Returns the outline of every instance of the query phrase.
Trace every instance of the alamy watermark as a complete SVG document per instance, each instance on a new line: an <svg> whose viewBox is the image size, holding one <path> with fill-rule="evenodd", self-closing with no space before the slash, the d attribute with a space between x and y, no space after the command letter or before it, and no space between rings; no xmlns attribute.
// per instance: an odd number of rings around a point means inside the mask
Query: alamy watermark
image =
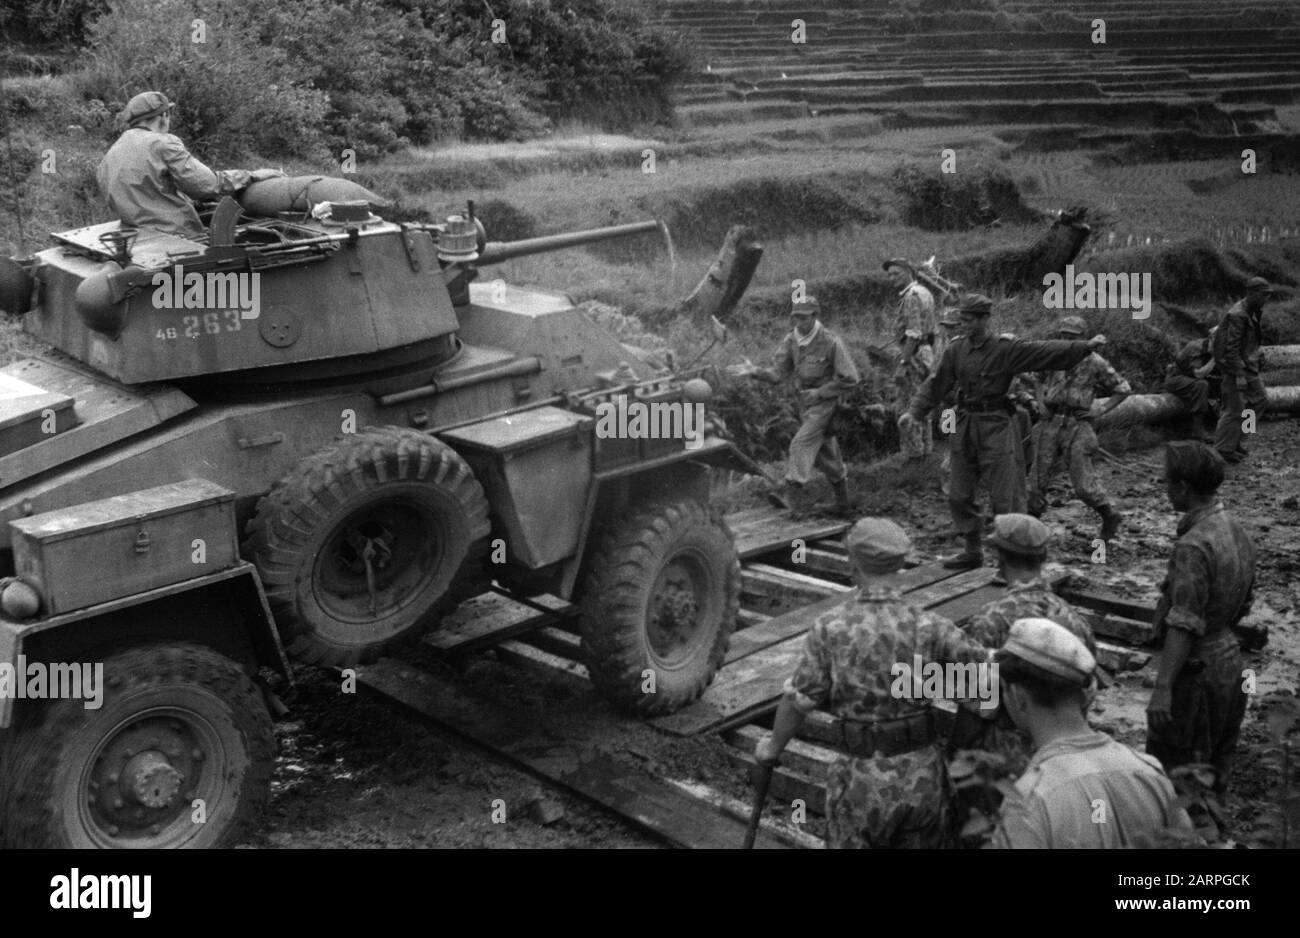
<svg viewBox="0 0 1300 938"><path fill-rule="evenodd" d="M620 395L613 401L600 402L595 409L597 418L596 437L604 439L683 439L687 450L699 449L704 443L705 411L703 403L629 401L627 395Z"/></svg>
<svg viewBox="0 0 1300 938"><path fill-rule="evenodd" d="M997 662L942 663L924 660L921 655L915 654L912 663L896 662L891 665L890 674L894 678L890 688L891 697L902 700L966 700L977 699L981 710L995 710L999 706L1000 688Z"/></svg>
<svg viewBox="0 0 1300 938"><path fill-rule="evenodd" d="M183 265L177 264L173 270L162 270L154 274L150 284L155 287L151 302L156 309L198 309L238 311L242 320L257 320L260 314L260 272L185 272Z"/></svg>
<svg viewBox="0 0 1300 938"><path fill-rule="evenodd" d="M104 692L103 663L28 662L25 655L19 654L16 663L0 661L0 699L83 699L85 709L96 710L102 706Z"/></svg>
<svg viewBox="0 0 1300 938"><path fill-rule="evenodd" d="M1056 310L1085 309L1130 309L1134 320L1148 319L1152 309L1152 277L1150 272L1136 273L1106 273L1076 272L1073 264L1067 264L1064 275L1054 272L1045 275L1043 279L1044 290L1043 303L1045 308Z"/></svg>

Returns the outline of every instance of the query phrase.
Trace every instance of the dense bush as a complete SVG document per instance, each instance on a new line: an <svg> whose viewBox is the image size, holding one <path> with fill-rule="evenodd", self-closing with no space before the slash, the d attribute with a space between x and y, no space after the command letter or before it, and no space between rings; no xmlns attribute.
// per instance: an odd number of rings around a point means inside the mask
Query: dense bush
<svg viewBox="0 0 1300 938"><path fill-rule="evenodd" d="M0 7L0 35L16 41L37 42L80 43L84 40L86 27L91 20L107 9L108 0L6 0Z"/></svg>
<svg viewBox="0 0 1300 938"><path fill-rule="evenodd" d="M1015 179L1002 167L982 164L968 165L956 173L943 173L932 165L905 164L896 168L891 177L892 184L902 203L900 209L903 220L908 224L928 230L961 230L1000 221L1006 222L1036 221L1041 215L1024 204Z"/></svg>
<svg viewBox="0 0 1300 938"><path fill-rule="evenodd" d="M669 117L671 110L668 94L671 85L683 77L692 65L690 47L680 33L648 24L643 8L632 0L568 0L564 3L506 0L486 6L481 0L452 0L446 14L436 18L453 38L476 43L485 61L499 63L512 74L536 86L534 102L551 118L579 117L614 126ZM493 23L497 18L504 24L506 43L493 43ZM441 0L412 0L427 10L443 8Z"/></svg>
<svg viewBox="0 0 1300 938"><path fill-rule="evenodd" d="M117 111L134 92L155 87L182 104L173 126L201 152L226 161L251 153L324 159L349 147L359 158L448 138L507 140L537 135L554 119L581 118L611 125L667 118L669 86L690 68L687 47L677 34L649 24L640 8L627 0L573 0L567 4L515 0L488 6L477 0L288 0L270 5L250 0L112 0L101 5L87 0L26 0L0 21L24 24L46 14L77 17L75 26L51 27L53 37L75 41L85 21L89 52L86 67L71 77L79 97ZM506 42L493 43L495 19L501 19Z"/></svg>
<svg viewBox="0 0 1300 938"><path fill-rule="evenodd" d="M323 128L330 101L326 92L308 87L285 51L258 41L258 23L247 3L237 0L118 0L109 12L90 26L91 57L86 69L70 77L85 98L103 100L116 112L133 94L146 89L160 89L179 104L172 125L196 149L218 162L253 153L318 157L324 154ZM196 19L202 19L202 43L196 41Z"/></svg>

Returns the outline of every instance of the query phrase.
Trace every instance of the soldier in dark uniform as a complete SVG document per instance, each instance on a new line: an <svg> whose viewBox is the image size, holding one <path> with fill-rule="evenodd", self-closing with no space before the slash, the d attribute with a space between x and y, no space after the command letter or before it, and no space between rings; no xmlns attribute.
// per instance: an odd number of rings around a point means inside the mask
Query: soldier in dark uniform
<svg viewBox="0 0 1300 938"><path fill-rule="evenodd" d="M1247 452L1242 445L1244 410L1251 409L1258 419L1268 404L1266 390L1260 376L1261 323L1263 308L1274 290L1267 280L1256 276L1247 282L1247 295L1228 310L1219 324L1218 331L1212 344L1217 365L1223 377L1221 407L1214 445L1220 456L1232 463L1240 462Z"/></svg>
<svg viewBox="0 0 1300 938"><path fill-rule="evenodd" d="M1163 385L1163 389L1179 398L1187 408L1193 422L1201 421L1199 436L1203 442L1212 443L1217 415L1210 402L1219 399L1221 379L1212 351L1212 344L1217 331L1216 326L1206 338L1189 341L1178 352L1173 363L1168 368Z"/></svg>
<svg viewBox="0 0 1300 938"><path fill-rule="evenodd" d="M827 845L842 848L934 848L952 845L952 789L932 718L932 701L897 694L896 664L912 668L917 655L926 663L986 663L991 653L963 635L949 620L905 603L897 575L911 546L905 531L886 519L870 518L859 521L845 538L859 587L856 598L817 617L807 635L802 656L786 686L772 732L759 741L754 756L761 764L774 765L811 710L825 706L839 719L846 755L830 768L827 781Z"/></svg>
<svg viewBox="0 0 1300 938"><path fill-rule="evenodd" d="M1174 509L1183 513L1177 525L1177 538L1156 612L1155 630L1163 642L1159 671L1148 707L1147 752L1159 758L1167 770L1189 763L1210 763L1216 768L1215 791L1225 792L1247 700L1242 687L1242 660L1234 626L1250 609L1254 578L1255 548L1246 530L1225 509L1217 494L1224 477L1224 464L1214 451L1200 442L1184 441L1167 444L1165 463L1167 494Z"/></svg>
<svg viewBox="0 0 1300 938"><path fill-rule="evenodd" d="M801 425L790 443L786 477L787 496L793 508L807 507L802 492L811 479L814 468L821 470L830 482L835 498L834 511L847 516L852 509L847 483L847 472L835 437L830 434L830 426L843 394L853 389L859 381L859 374L843 341L818 320L819 305L815 297L807 297L804 302L792 304L792 330L784 339L774 358L774 368L757 368L750 364L728 367L728 374L749 377L776 384L794 377L797 386Z"/></svg>
<svg viewBox="0 0 1300 938"><path fill-rule="evenodd" d="M949 344L935 374L921 386L900 422L900 430L914 421L925 419L953 387L957 392L957 424L950 443L952 457L948 497L955 529L965 537L965 551L943 561L948 569L977 568L983 561L980 539L980 512L975 498L980 479L988 482L994 514L1024 513L1026 506L1026 482L1022 458L1016 454L1020 441L1007 394L1014 375L1033 370L1053 371L1071 368L1106 341L1101 335L1086 341L1032 341L1010 340L994 336L988 325L993 302L985 296L969 295L959 308L967 333Z"/></svg>

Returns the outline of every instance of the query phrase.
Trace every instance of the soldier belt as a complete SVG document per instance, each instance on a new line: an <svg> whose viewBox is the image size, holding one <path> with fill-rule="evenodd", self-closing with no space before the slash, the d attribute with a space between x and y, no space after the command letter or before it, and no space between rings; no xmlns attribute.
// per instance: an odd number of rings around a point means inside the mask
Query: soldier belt
<svg viewBox="0 0 1300 938"><path fill-rule="evenodd" d="M935 742L938 738L932 709L927 709L907 716L875 721L861 721L840 717L839 724L841 743L844 751L851 756L862 758L877 756L893 756L920 749Z"/></svg>
<svg viewBox="0 0 1300 938"><path fill-rule="evenodd" d="M959 402L959 409L968 413L979 414L985 414L998 413L1009 414L1011 410L1010 402L1004 401L981 403L967 403Z"/></svg>

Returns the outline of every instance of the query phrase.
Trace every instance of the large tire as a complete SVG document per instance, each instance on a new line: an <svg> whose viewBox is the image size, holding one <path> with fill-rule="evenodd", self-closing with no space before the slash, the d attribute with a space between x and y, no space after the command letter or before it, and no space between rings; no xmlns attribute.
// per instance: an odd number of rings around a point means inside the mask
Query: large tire
<svg viewBox="0 0 1300 938"><path fill-rule="evenodd" d="M696 500L646 504L604 536L595 549L584 586L580 620L584 655L593 683L615 704L644 716L671 713L699 697L723 661L740 606L740 565L733 537L723 521ZM653 672L653 693L647 693L647 671Z"/></svg>
<svg viewBox="0 0 1300 938"><path fill-rule="evenodd" d="M7 739L0 766L0 830L5 846L66 848L157 847L219 847L236 843L249 832L269 797L276 742L262 693L239 665L208 647L187 643L144 645L115 653L104 660L102 706L86 710L84 699L53 700L26 714Z"/></svg>
<svg viewBox="0 0 1300 938"><path fill-rule="evenodd" d="M302 461L259 501L243 551L257 566L290 657L304 662L340 667L371 661L434 623L439 613L473 590L474 573L482 563L490 530L487 498L465 461L441 441L415 430L371 426Z"/></svg>

